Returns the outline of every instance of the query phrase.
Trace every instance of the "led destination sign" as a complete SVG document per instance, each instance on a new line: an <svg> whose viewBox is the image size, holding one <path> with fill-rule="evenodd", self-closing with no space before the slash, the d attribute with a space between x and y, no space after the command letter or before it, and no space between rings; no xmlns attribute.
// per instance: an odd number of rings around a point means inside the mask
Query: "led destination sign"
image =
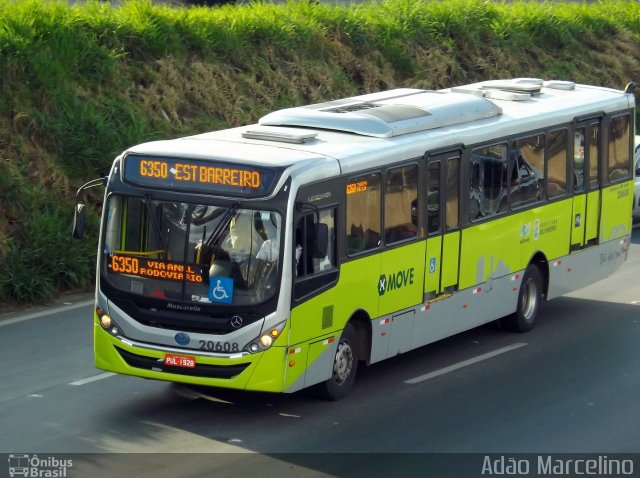
<svg viewBox="0 0 640 478"><path fill-rule="evenodd" d="M107 267L113 273L132 275L157 279L161 279L177 281L184 281L201 284L205 282L205 276L203 268L194 264L184 264L176 262L128 256L117 254L110 256Z"/></svg>
<svg viewBox="0 0 640 478"><path fill-rule="evenodd" d="M218 163L206 160L162 158L133 155L126 155L124 162L124 179L136 185L186 191L228 194L243 196L259 196L270 192L275 176L274 171L268 169Z"/></svg>

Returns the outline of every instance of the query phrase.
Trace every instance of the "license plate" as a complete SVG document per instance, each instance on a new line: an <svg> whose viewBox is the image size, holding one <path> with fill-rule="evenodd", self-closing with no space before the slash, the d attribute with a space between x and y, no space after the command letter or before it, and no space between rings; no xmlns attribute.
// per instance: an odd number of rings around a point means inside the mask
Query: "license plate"
<svg viewBox="0 0 640 478"><path fill-rule="evenodd" d="M170 366L186 368L195 368L196 362L195 357L169 354L164 356L164 364Z"/></svg>

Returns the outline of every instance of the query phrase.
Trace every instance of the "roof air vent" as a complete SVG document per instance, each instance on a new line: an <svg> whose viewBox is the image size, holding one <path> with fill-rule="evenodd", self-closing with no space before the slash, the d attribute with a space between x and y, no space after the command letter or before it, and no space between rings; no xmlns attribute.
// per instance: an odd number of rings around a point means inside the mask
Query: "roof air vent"
<svg viewBox="0 0 640 478"><path fill-rule="evenodd" d="M488 81L481 84L481 89L492 90L498 90L517 93L527 94L531 96L539 94L543 84L542 80L526 78L528 79L500 80Z"/></svg>
<svg viewBox="0 0 640 478"><path fill-rule="evenodd" d="M361 111L378 107L382 106L369 102L364 102L360 103L356 103L338 106L332 108L322 109L322 111L333 113L347 113Z"/></svg>
<svg viewBox="0 0 640 478"><path fill-rule="evenodd" d="M543 86L547 88L562 90L575 90L575 82L569 81L554 80L544 81Z"/></svg>
<svg viewBox="0 0 640 478"><path fill-rule="evenodd" d="M387 92L327 102L321 104L290 108L270 113L259 120L259 125L280 126L295 126L347 132L376 137L390 137L488 118L501 114L501 109L490 101L483 98L453 93L402 89Z"/></svg>
<svg viewBox="0 0 640 478"><path fill-rule="evenodd" d="M272 127L274 128L259 126L254 129L247 129L242 134L242 138L297 144L303 144L312 141L317 137L318 133L314 131L306 131L290 128Z"/></svg>

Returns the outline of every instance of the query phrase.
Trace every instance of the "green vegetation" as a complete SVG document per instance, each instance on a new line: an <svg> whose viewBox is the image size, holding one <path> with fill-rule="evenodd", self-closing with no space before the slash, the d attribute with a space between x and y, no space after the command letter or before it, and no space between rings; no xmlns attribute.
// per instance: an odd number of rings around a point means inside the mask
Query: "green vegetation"
<svg viewBox="0 0 640 478"><path fill-rule="evenodd" d="M152 5L150 1L129 1L116 8L96 1L70 6L65 1L0 0L0 301L43 302L68 289L90 289L94 276L100 193L93 191L89 239L73 242L70 233L75 190L85 181L106 174L114 157L128 146L144 141L178 136L252 122L272 109L398 86L437 88L490 78L531 77L566 79L621 88L630 80L640 80L640 5L634 1L604 1L592 4L519 2L505 4L473 0L446 1L390 0L348 7L338 7L303 1L279 5L257 3L241 6L182 8Z"/></svg>

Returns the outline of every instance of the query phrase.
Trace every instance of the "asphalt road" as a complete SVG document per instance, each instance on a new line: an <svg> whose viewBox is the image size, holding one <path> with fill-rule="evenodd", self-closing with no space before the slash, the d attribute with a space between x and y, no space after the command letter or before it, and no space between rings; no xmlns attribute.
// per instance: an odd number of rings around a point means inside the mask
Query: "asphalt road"
<svg viewBox="0 0 640 478"><path fill-rule="evenodd" d="M482 327L361 370L353 394L340 402L324 402L307 390L290 396L191 389L166 383L104 373L93 368L91 306L87 301L44 312L2 318L0 327L0 453L55 454L81 453L67 476L359 476L415 476L416 468L440 471L437 476L462 476L455 469L465 459L474 460L480 477L483 455L574 453L616 454L640 451L640 231L634 228L629 260L614 276L570 295L546 303L537 327L528 334L515 334ZM640 476L640 458L635 458L634 476ZM471 455L429 455L442 453L462 453ZM0 461L0 476L8 471Z"/></svg>

